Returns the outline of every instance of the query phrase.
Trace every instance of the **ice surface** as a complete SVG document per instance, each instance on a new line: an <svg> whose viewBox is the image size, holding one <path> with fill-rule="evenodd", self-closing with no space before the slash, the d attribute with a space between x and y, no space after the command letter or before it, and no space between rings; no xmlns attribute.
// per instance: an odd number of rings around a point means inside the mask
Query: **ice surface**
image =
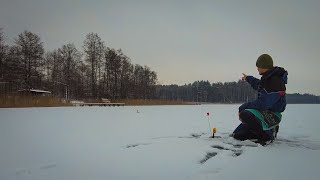
<svg viewBox="0 0 320 180"><path fill-rule="evenodd" d="M82 107L38 108L0 109L0 180L18 180L32 180L55 179L63 180L76 179L100 179L128 179L132 180L149 179L172 179L176 180L197 179L319 179L320 155L320 136L319 129L320 105L289 105L283 116L277 141L270 145L264 147L253 143L251 141L239 142L228 136L239 123L237 112L238 105L199 105L195 106L152 106L130 107ZM217 138L210 139L212 128L208 126L207 112L211 113L209 119L211 125L217 128Z"/></svg>

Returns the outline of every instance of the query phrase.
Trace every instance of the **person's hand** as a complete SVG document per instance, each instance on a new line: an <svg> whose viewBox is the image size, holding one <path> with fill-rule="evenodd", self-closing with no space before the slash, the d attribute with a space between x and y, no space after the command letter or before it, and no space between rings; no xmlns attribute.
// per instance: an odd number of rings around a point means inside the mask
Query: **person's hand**
<svg viewBox="0 0 320 180"><path fill-rule="evenodd" d="M242 72L243 77L242 78L243 81L246 81L247 75L243 73Z"/></svg>

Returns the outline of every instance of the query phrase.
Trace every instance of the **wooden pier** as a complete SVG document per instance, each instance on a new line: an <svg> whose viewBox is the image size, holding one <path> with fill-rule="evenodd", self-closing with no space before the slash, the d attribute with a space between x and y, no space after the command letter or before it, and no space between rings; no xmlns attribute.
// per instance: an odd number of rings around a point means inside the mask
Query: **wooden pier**
<svg viewBox="0 0 320 180"><path fill-rule="evenodd" d="M124 103L75 103L76 106L123 106L126 104Z"/></svg>

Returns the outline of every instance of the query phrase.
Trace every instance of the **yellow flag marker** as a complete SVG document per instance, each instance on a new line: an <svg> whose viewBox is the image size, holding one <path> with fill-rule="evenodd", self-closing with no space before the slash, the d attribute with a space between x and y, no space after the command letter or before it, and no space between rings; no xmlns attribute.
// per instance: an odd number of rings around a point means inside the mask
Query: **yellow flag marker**
<svg viewBox="0 0 320 180"><path fill-rule="evenodd" d="M214 138L215 134L217 131L217 129L215 128L213 128L213 133L212 138Z"/></svg>

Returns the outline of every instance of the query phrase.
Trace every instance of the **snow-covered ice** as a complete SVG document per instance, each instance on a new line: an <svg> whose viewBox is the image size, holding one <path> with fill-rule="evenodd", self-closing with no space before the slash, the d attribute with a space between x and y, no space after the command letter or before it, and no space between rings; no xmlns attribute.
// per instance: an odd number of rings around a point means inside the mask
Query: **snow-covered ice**
<svg viewBox="0 0 320 180"><path fill-rule="evenodd" d="M202 179L297 179L319 179L320 155L320 105L288 105L283 117L277 142L264 147L253 143L249 141L241 142L234 140L228 136L239 123L237 112L238 105L199 105L195 106L161 106L117 107L77 107L41 108L0 109L0 180L41 180L48 179L71 180L87 180L114 179L118 180L163 179L185 180ZM212 127L208 126L207 112L211 113L209 119L211 126L217 127L217 138L210 138Z"/></svg>

